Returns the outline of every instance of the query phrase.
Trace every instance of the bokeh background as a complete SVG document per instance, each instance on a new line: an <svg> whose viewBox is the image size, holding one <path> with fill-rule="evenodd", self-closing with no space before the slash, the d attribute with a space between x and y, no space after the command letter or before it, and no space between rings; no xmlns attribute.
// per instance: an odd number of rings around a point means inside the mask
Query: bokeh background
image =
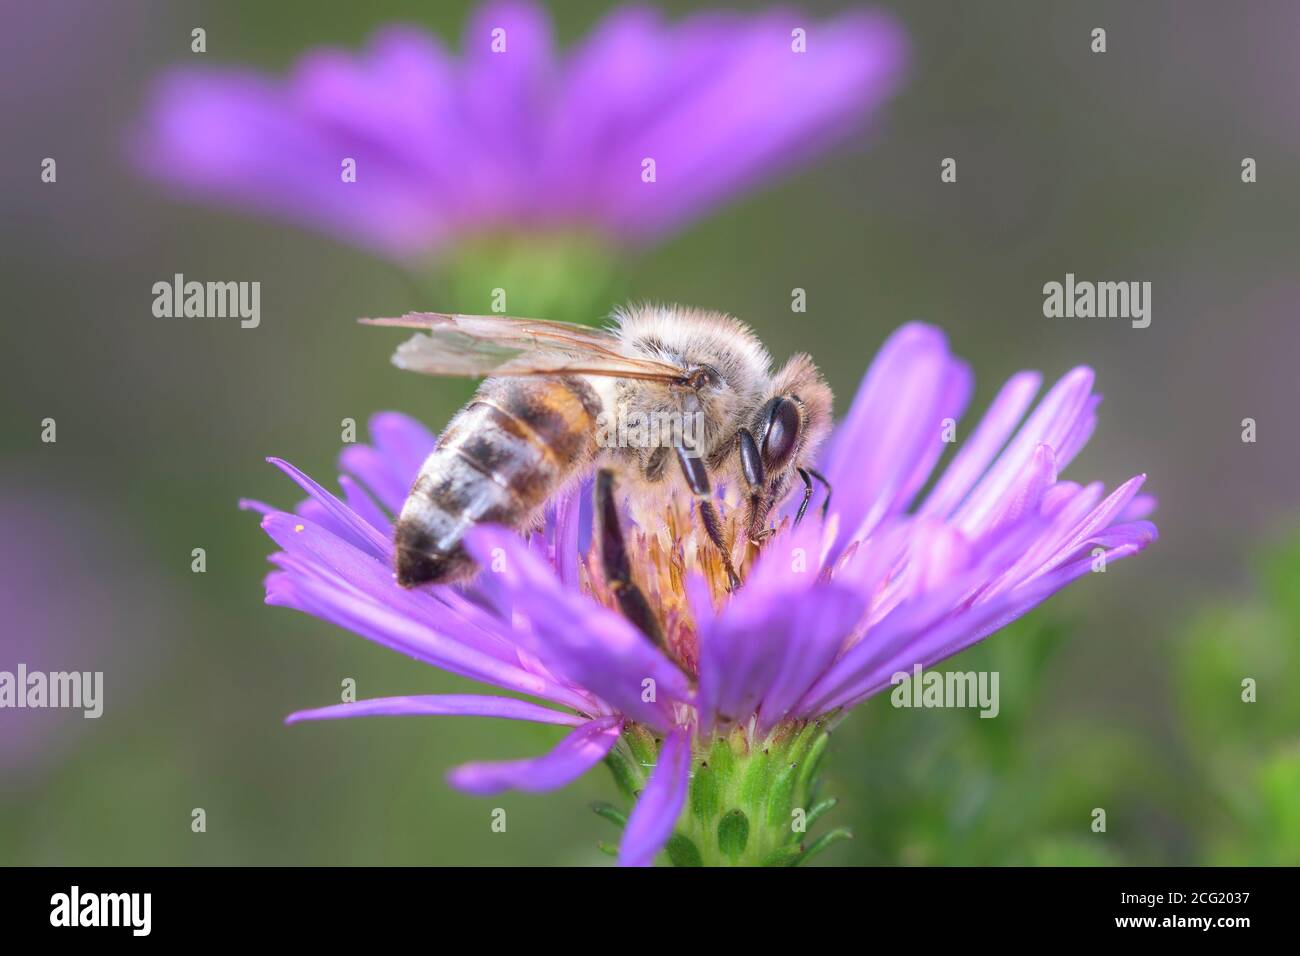
<svg viewBox="0 0 1300 956"><path fill-rule="evenodd" d="M1147 554L1088 580L951 666L1000 669L1003 717L895 711L882 699L852 716L833 743L829 790L843 801L832 817L858 835L823 856L824 863L1300 863L1298 442L1300 147L1300 8L1288 2L1166 2L888 4L912 38L909 80L868 136L714 214L620 266L619 294L726 309L751 323L777 356L811 350L845 405L874 350L891 329L912 318L938 323L977 371L976 411L1014 370L1094 365L1105 401L1097 434L1067 475L1116 482L1146 470L1162 538ZM342 420L398 408L440 427L473 387L400 374L387 365L392 339L354 326L354 317L423 308L489 311L463 291L416 283L394 265L296 227L175 201L127 167L122 140L160 69L190 61L190 29L207 28L207 60L279 71L314 44L356 47L383 22L421 23L456 45L468 5L449 2L4 2L0 74L0 270L4 299L0 489L0 664L105 670L106 714L0 711L0 862L8 864L563 864L607 862L594 843L615 836L585 805L615 792L602 770L555 794L472 799L444 786L443 771L464 759L524 756L557 738L556 731L481 720L380 720L283 727L288 711L336 701L345 676L366 696L463 690L461 683L307 617L261 604L267 541L239 497L291 504L299 495L262 457L279 454L317 476L332 475ZM153 319L151 285L174 274L262 281L262 325ZM1143 331L1116 320L1049 321L1042 316L1042 286L1065 275L1153 283L1153 324ZM577 40L613 5L567 1L552 10L560 43ZM58 157L58 184L38 181L43 156ZM1240 703L1241 678L1259 680L1259 703ZM958 183L939 182L940 159L958 158ZM808 289L808 313L790 313L790 289ZM1108 53L1089 52L1092 27L1108 29ZM492 807L508 808L508 833L490 832ZM1241 183L1240 161L1257 159L1259 182ZM1107 833L1090 832L1092 808L1107 809ZM1242 418L1258 420L1258 442L1241 442ZM57 419L57 444L39 441L44 418ZM207 573L191 573L194 547L207 549ZM207 832L190 831L194 807L206 810ZM845 8L809 2L810 17Z"/></svg>

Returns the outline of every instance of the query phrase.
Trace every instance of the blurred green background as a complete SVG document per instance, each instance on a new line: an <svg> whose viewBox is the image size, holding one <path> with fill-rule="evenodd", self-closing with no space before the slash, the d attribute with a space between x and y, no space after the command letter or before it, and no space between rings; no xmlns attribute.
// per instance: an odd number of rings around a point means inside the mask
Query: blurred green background
<svg viewBox="0 0 1300 956"><path fill-rule="evenodd" d="M831 819L858 834L822 856L823 863L1300 863L1300 736L1297 732L1300 549L1286 540L1297 514L1297 404L1300 111L1300 6L1169 1L1142 4L890 4L913 38L911 78L869 138L700 222L622 268L621 294L726 309L751 323L777 356L811 350L837 391L842 412L870 357L889 330L912 318L938 323L977 372L976 412L1014 370L1094 365L1105 401L1097 434L1066 476L1117 483L1142 470L1159 499L1160 542L951 664L1001 670L1002 717L892 710L883 697L849 719L833 741L829 791L842 799ZM424 24L456 43L467 5L452 3L81 2L5 3L0 271L8 315L3 327L4 614L0 669L11 668L46 633L64 666L106 670L106 716L0 711L0 862L11 864L564 864L608 862L594 844L614 835L585 805L615 792L603 769L558 793L475 799L448 790L441 775L457 762L535 754L559 733L483 720L388 720L283 727L288 711L337 701L342 679L355 678L359 696L443 692L467 686L308 617L262 606L261 579L271 544L235 502L245 495L287 506L300 496L262 457L279 454L321 479L332 474L343 420L397 408L440 427L473 387L400 374L387 365L392 339L354 326L354 317L422 308L489 310L462 290L419 289L397 267L290 226L172 202L124 167L121 138L158 69L188 60L191 27L208 29L208 61L280 70L317 43L357 47L376 26L395 19ZM151 285L178 272L262 281L262 327L153 319ZM1153 325L1043 319L1041 286L1065 275L1153 282ZM612 4L566 2L553 8L561 43L580 38ZM38 182L41 157L59 158L57 186ZM1109 52L1088 52L1092 27L1108 28ZM939 161L958 158L958 183L940 184ZM1240 703L1241 678L1258 679L1259 703ZM788 311L794 286L808 289L808 313ZM1239 181L1244 156L1258 160L1259 182ZM40 443L41 420L57 419L58 443ZM1258 420L1259 442L1241 443L1242 418ZM506 807L508 832L491 833L489 813ZM1092 808L1107 809L1107 833L1090 831ZM190 572L194 547L207 549L207 573ZM206 810L207 832L190 831L194 807ZM843 5L805 4L819 16Z"/></svg>

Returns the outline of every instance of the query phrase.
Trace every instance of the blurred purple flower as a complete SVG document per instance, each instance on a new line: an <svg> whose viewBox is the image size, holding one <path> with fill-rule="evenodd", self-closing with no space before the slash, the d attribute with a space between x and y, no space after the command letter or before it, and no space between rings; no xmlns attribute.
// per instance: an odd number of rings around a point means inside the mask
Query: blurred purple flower
<svg viewBox="0 0 1300 956"><path fill-rule="evenodd" d="M907 45L901 28L883 14L854 12L821 23L789 10L755 14L707 12L668 25L642 6L616 10L564 58L556 56L546 15L531 2L499 2L483 5L469 18L459 60L421 29L393 26L376 33L364 54L318 49L301 58L284 80L245 69L181 68L162 77L130 146L138 168L191 196L285 217L404 261L427 255L453 238L495 231L589 231L627 241L654 239L721 202L816 155L853 132L894 93L901 80ZM341 181L343 158L356 160L356 182ZM654 158L657 182L642 182L642 162ZM793 51L795 29L806 32L806 52Z"/></svg>
<svg viewBox="0 0 1300 956"><path fill-rule="evenodd" d="M7 461L0 520L0 672L13 676L23 664L28 673L103 673L100 718L86 719L84 707L16 707L16 699L6 699L0 709L0 794L25 786L58 763L79 739L101 740L135 694L156 676L162 644L156 637L174 628L177 616L166 585L139 546L137 532L113 519L114 510L108 502L52 490L46 477L12 459ZM26 696L28 689L15 683L8 693Z"/></svg>
<svg viewBox="0 0 1300 956"><path fill-rule="evenodd" d="M887 340L819 464L836 491L827 517L811 514L795 529L787 514L734 595L692 532L664 534L664 505L639 513L631 502L629 547L638 560L637 575L663 624L665 649L655 646L620 614L588 553L590 532L589 483L556 504L544 529L525 540L498 528L479 527L466 542L486 571L468 586L404 590L394 583L390 521L435 439L424 427L397 413L380 414L370 423L375 446L351 446L342 454L341 500L283 461L274 461L310 495L292 515L249 502L264 513L263 527L280 547L267 583L267 602L308 612L431 665L546 703L477 695L407 697L344 704L294 714L289 721L369 715L464 714L543 722L574 728L550 754L516 762L463 765L449 775L452 785L482 795L508 788L539 790L563 786L640 734L651 734L654 769L643 782L619 851L621 863L648 864L670 838L691 784L721 739L739 740L750 753L763 753L888 686L894 673L933 665L985 637L1097 566L1096 548L1112 563L1155 541L1151 497L1138 495L1144 476L1132 478L1106 497L1101 485L1057 480L1094 430L1098 402L1089 368L1067 373L1024 419L1041 382L1038 373L1013 376L926 497L915 502L944 449L942 421L962 415L973 379L935 328L912 323ZM673 502L684 518L675 528L693 528L686 502ZM724 518L739 510L723 499Z"/></svg>

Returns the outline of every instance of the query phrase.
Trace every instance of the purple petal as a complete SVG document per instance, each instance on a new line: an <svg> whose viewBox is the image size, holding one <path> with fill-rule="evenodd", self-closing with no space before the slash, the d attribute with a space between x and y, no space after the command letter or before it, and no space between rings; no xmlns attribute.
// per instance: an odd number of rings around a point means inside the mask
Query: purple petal
<svg viewBox="0 0 1300 956"><path fill-rule="evenodd" d="M985 471L1023 416L1041 384L1041 376L1035 372L1022 372L1009 379L996 397L971 437L961 445L960 449L917 513L947 517L958 506Z"/></svg>
<svg viewBox="0 0 1300 956"><path fill-rule="evenodd" d="M579 588L581 559L588 549L581 544L583 529L586 524L588 540L590 534L592 482L584 481L577 484L573 490L555 505L554 562L559 578L566 587L575 590Z"/></svg>
<svg viewBox="0 0 1300 956"><path fill-rule="evenodd" d="M673 100L644 101L643 110L621 140L615 140L596 186L613 208L612 217L628 231L657 233L778 172L799 164L855 130L858 118L877 107L895 91L906 55L903 35L893 21L879 15L848 15L829 22L805 23L805 17L776 12L747 17L710 12L686 20L674 30L659 69L663 78L657 85L663 90L681 76L685 90ZM647 156L656 159L657 182L649 185L639 182L640 162ZM800 25L810 33L806 53L792 51L791 30Z"/></svg>
<svg viewBox="0 0 1300 956"><path fill-rule="evenodd" d="M543 707L534 703L509 698L475 695L426 695L369 699L295 712L286 719L287 725L303 721L373 716L434 716L455 715L491 717L579 727L587 723L587 719L580 716Z"/></svg>
<svg viewBox="0 0 1300 956"><path fill-rule="evenodd" d="M450 608L424 592L407 591L397 586L385 565L313 523L293 515L277 513L264 518L263 528L286 552L279 562L286 570L268 577L267 602L293 607L353 631L380 644L454 673L589 712L591 700L543 675L532 673L515 663L516 656L507 634L492 634L455 614Z"/></svg>
<svg viewBox="0 0 1300 956"><path fill-rule="evenodd" d="M904 31L884 15L852 13L821 23L785 11L753 15L705 13L668 25L642 9L620 9L600 24L566 60L554 58L549 19L539 4L496 1L476 8L466 24L461 60L450 57L433 37L412 28L386 27L360 53L331 49L309 51L282 80L232 69L176 69L156 82L143 120L131 134L128 148L138 169L192 198L284 217L417 266L458 236L584 228L630 240L651 239L779 173L795 167L857 131L898 87L906 54ZM650 156L658 162L658 182L641 182L641 162ZM808 30L807 50L793 51L791 32L795 26ZM343 158L356 161L355 181L342 181Z"/></svg>
<svg viewBox="0 0 1300 956"><path fill-rule="evenodd" d="M389 513L398 514L423 463L436 446L436 438L421 422L400 413L384 412L373 415L368 424L375 445L350 445L341 452L339 459L340 468L352 475L373 494Z"/></svg>
<svg viewBox="0 0 1300 956"><path fill-rule="evenodd" d="M840 518L837 547L868 534L885 516L905 507L924 481L943 450L943 419L959 417L969 396L972 381L968 368L948 355L946 340L938 329L912 322L893 333L875 358L843 423L838 428L821 465L835 490L831 508Z"/></svg>
<svg viewBox="0 0 1300 956"><path fill-rule="evenodd" d="M517 631L518 640L551 668L593 692L630 718L659 727L671 726L671 701L688 702L692 696L684 673L625 619L581 594L564 588L550 568L531 554L518 536L504 529L479 525L466 536L466 547L485 570L478 578L478 586L505 619L516 613L526 619L530 628ZM653 682L654 700L645 700L649 680Z"/></svg>
<svg viewBox="0 0 1300 956"><path fill-rule="evenodd" d="M347 506L363 521L379 532L385 541L391 542L393 538L392 525L387 516L363 486L348 475L340 475L338 479L340 486L344 493L344 500Z"/></svg>
<svg viewBox="0 0 1300 956"><path fill-rule="evenodd" d="M379 502L391 514L399 514L409 493L415 474L404 477L393 467L391 462L370 445L350 445L341 452L339 458L340 469L353 475Z"/></svg>
<svg viewBox="0 0 1300 956"><path fill-rule="evenodd" d="M763 734L789 715L796 703L831 662L845 637L853 631L866 610L867 602L864 597L843 587L827 585L808 593L806 601L789 601L777 605L766 627L781 632L780 643L784 648L782 664L773 683L765 690L759 716L758 733Z"/></svg>
<svg viewBox="0 0 1300 956"><path fill-rule="evenodd" d="M928 668L956 654L1009 624L1076 579L1090 572L1094 558L1088 555L974 608L968 612L917 634L904 651L876 667L859 682L864 689L849 692L829 702L830 707L851 706L888 686L891 674L910 671L915 664ZM1143 545L1127 544L1106 552L1106 562L1111 564L1140 551Z"/></svg>
<svg viewBox="0 0 1300 956"><path fill-rule="evenodd" d="M1057 459L1052 446L1041 442L1035 448L1029 461L1008 487L995 507L979 512L974 512L966 523L956 523L955 528L972 539L979 539L997 528L1016 522L1024 515L1037 513L1048 489L1057 481Z"/></svg>
<svg viewBox="0 0 1300 956"><path fill-rule="evenodd" d="M277 458L267 458L269 462L284 472L309 494L320 507L325 519L320 522L344 539L373 557L387 561L392 552L391 542L372 525L364 520L353 510L308 476L287 462Z"/></svg>
<svg viewBox="0 0 1300 956"><path fill-rule="evenodd" d="M374 447L387 464L391 475L408 489L414 482L422 465L436 447L436 437L424 424L409 416L396 412L381 412L372 416L367 425Z"/></svg>
<svg viewBox="0 0 1300 956"><path fill-rule="evenodd" d="M1048 393L980 482L952 516L959 527L968 528L978 526L997 510L1007 491L1032 461L1038 445L1045 444L1056 450L1061 449L1082 415L1086 415L1093 381L1092 370L1081 366L1066 374Z"/></svg>
<svg viewBox="0 0 1300 956"><path fill-rule="evenodd" d="M665 738L657 763L627 822L619 852L619 866L650 866L671 835L686 798L691 762L690 735L686 728L678 727Z"/></svg>
<svg viewBox="0 0 1300 956"><path fill-rule="evenodd" d="M1147 494L1139 494L1134 497L1127 507L1119 516L1120 521L1131 521L1145 518L1155 511L1159 501L1155 496Z"/></svg>
<svg viewBox="0 0 1300 956"><path fill-rule="evenodd" d="M1117 517L1122 514L1145 481L1146 475L1139 475L1124 483L1065 536L1063 541L1058 541L1055 553L1045 566L1035 573L1041 574L1051 570L1065 561L1091 542L1096 534L1116 521Z"/></svg>
<svg viewBox="0 0 1300 956"><path fill-rule="evenodd" d="M911 671L915 663L927 668L967 648L995 631L1001 629L1091 569L1094 558L1089 554L949 617L947 611L955 594L962 590L961 585L927 597L899 611L878 628L870 631L864 641L843 658L798 706L812 715L839 707L852 706L889 685L892 674ZM1138 544L1126 543L1105 553L1109 564L1139 551L1153 538ZM983 569L976 571L974 577L987 573Z"/></svg>
<svg viewBox="0 0 1300 956"><path fill-rule="evenodd" d="M450 771L447 779L451 785L475 795L489 795L511 789L535 792L554 789L567 785L602 760L618 739L622 726L622 717L604 716L583 724L566 736L552 751L540 757L504 762L482 762L465 764Z"/></svg>
<svg viewBox="0 0 1300 956"><path fill-rule="evenodd" d="M441 238L443 227L424 187L384 150L317 123L296 108L291 92L283 85L246 70L187 68L168 72L156 83L143 125L131 134L128 150L139 169L193 198L305 222L344 241L364 245L384 254L405 259L427 250ZM339 171L345 156L357 160L358 181L344 184Z"/></svg>

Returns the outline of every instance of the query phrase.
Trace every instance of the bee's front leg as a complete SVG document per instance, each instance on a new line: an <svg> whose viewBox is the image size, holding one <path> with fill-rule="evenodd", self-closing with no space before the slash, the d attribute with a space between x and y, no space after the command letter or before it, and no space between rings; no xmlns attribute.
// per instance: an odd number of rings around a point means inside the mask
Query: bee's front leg
<svg viewBox="0 0 1300 956"><path fill-rule="evenodd" d="M723 533L721 520L710 496L711 488L707 468L703 458L693 456L684 448L678 445L676 452L684 476L690 489L695 497L704 528L711 541L718 551L728 578L729 589L733 591L739 588L741 582L735 568Z"/></svg>
<svg viewBox="0 0 1300 956"><path fill-rule="evenodd" d="M808 468L807 471L811 477L823 485L826 490L826 496L821 507L821 516L824 521L828 514L832 491L832 486L827 478L814 468Z"/></svg>
<svg viewBox="0 0 1300 956"><path fill-rule="evenodd" d="M741 473L749 492L745 524L748 540L758 549L776 529L763 527L771 504L765 485L765 470L758 444L749 429L741 428L737 434L737 443L741 466Z"/></svg>
<svg viewBox="0 0 1300 956"><path fill-rule="evenodd" d="M801 467L796 469L797 472L804 484L804 493L799 507L794 520L796 526L801 522L807 511L813 492L813 487L812 480L808 471Z"/></svg>
<svg viewBox="0 0 1300 956"><path fill-rule="evenodd" d="M614 486L614 474L610 469L602 468L597 472L594 488L594 514L596 538L599 543L599 554L605 582L613 593L624 616L658 646L665 647L665 641L661 626L644 594L632 576L631 564L619 518Z"/></svg>

